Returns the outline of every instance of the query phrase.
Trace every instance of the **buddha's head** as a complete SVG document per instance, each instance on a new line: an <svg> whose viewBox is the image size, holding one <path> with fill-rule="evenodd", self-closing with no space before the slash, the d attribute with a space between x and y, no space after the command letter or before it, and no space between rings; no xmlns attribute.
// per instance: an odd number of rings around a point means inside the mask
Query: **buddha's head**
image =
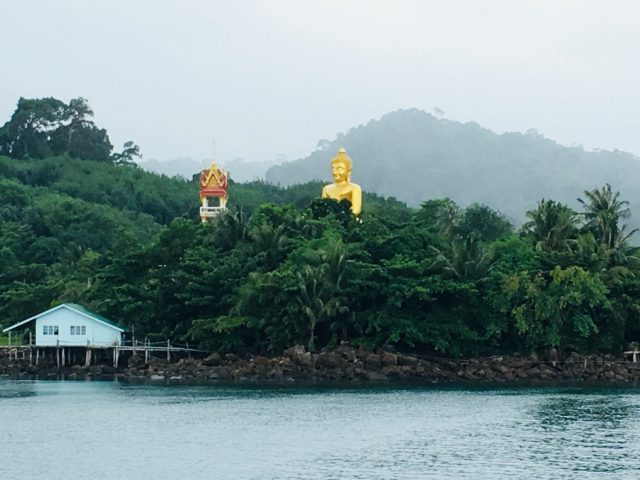
<svg viewBox="0 0 640 480"><path fill-rule="evenodd" d="M337 156L334 157L331 161L331 170L332 176L336 184L340 184L349 183L352 169L352 163L350 158L348 157L344 148L340 148Z"/></svg>

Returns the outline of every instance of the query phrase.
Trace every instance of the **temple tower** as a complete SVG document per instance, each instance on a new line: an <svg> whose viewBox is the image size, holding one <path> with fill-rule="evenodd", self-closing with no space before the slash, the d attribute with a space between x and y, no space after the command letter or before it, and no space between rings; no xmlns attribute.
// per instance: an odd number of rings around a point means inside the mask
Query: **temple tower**
<svg viewBox="0 0 640 480"><path fill-rule="evenodd" d="M203 170L200 174L200 199L201 203L200 212L201 221L205 223L208 219L213 218L226 210L226 205L228 197L228 182L229 174L218 167L214 159L208 170Z"/></svg>

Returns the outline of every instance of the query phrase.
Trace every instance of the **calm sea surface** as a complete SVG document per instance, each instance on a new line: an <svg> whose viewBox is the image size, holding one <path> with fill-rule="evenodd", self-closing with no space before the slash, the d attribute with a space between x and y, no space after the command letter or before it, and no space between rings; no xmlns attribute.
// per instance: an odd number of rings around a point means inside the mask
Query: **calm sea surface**
<svg viewBox="0 0 640 480"><path fill-rule="evenodd" d="M262 389L178 386L130 385L114 382L0 381L0 479L91 479L529 479L640 479L640 390L525 389L483 390L453 389Z"/></svg>

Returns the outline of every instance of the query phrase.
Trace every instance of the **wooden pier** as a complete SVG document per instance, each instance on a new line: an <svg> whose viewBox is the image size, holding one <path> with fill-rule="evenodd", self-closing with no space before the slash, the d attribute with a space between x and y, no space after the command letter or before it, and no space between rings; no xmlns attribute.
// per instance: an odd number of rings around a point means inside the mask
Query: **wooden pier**
<svg viewBox="0 0 640 480"><path fill-rule="evenodd" d="M22 361L37 366L41 360L54 360L58 368L78 364L83 355L83 366L88 367L96 363L96 356L111 358L113 367L117 369L122 353L129 352L133 355L144 354L144 363L148 365L150 357L157 357L159 353L166 357L167 362L171 361L172 356L198 354L209 353L202 350L191 348L187 345L172 345L168 339L166 344L154 344L150 342L139 343L135 342L129 345L96 346L92 345L81 346L73 345L40 346L32 345L8 345L0 346L0 351L6 354L10 361Z"/></svg>

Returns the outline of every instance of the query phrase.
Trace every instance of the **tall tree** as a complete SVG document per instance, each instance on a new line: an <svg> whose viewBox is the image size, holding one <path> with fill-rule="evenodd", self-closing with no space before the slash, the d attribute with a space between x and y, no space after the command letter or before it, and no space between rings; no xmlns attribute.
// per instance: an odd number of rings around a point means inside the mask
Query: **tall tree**
<svg viewBox="0 0 640 480"><path fill-rule="evenodd" d="M575 240L577 233L577 217L575 212L567 206L561 203L550 200L542 199L535 210L527 211L526 214L530 220L522 226L523 233L532 240L538 249L550 251L558 250L567 248L570 240Z"/></svg>
<svg viewBox="0 0 640 480"><path fill-rule="evenodd" d="M35 158L43 158L52 154L52 150L50 140L55 131L61 127L67 113L67 106L61 101L51 97L39 99L27 99L20 97L17 107L10 120L0 128L0 153L16 159Z"/></svg>
<svg viewBox="0 0 640 480"><path fill-rule="evenodd" d="M612 191L611 185L606 184L602 188L584 192L586 199L579 198L578 200L585 210L583 214L586 221L586 226L602 244L611 249L618 247L624 246L636 230L625 233L626 225L620 223L630 217L629 202L625 200L620 200L620 193Z"/></svg>
<svg viewBox="0 0 640 480"><path fill-rule="evenodd" d="M9 121L0 130L0 153L16 159L35 158L44 158L48 156L66 154L74 158L89 159L100 161L109 161L112 147L106 130L98 128L91 119L93 113L86 99L81 97L71 100L68 105L57 99L51 97L39 99L30 99L20 98L16 110Z"/></svg>

